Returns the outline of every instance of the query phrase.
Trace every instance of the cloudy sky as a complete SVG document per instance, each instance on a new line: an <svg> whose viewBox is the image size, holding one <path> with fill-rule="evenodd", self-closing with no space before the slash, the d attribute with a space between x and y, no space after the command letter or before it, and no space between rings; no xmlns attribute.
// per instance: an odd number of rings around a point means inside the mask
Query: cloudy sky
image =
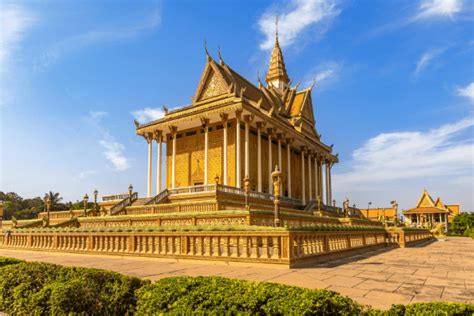
<svg viewBox="0 0 474 316"><path fill-rule="evenodd" d="M395 198L403 208L413 207L424 187L435 197L440 195L446 203L460 203L464 211L474 210L474 25L474 4L466 0L377 1L297 0L283 2L259 1L47 1L0 1L0 191L16 191L24 197L38 196L49 190L60 192L67 200L76 200L97 188L101 194L123 192L131 182L142 196L145 192L147 148L145 141L134 135L133 118L145 122L162 115L162 106L175 107L189 104L205 63L203 43L206 39L210 51L216 58L218 45L227 63L253 82L257 82L256 73L265 74L274 38L274 21L277 14L280 21L280 40L291 79L305 86L317 79L313 97L317 128L325 143L334 144L341 161L334 169L333 191L338 202L347 197L361 208L371 201L373 206L386 206Z"/></svg>

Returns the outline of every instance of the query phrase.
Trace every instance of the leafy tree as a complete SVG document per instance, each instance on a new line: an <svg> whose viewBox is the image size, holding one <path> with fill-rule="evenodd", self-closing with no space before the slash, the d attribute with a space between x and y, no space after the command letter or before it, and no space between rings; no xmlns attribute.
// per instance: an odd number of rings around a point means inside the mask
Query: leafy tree
<svg viewBox="0 0 474 316"><path fill-rule="evenodd" d="M452 223L449 228L449 231L450 235L463 235L465 231L470 229L474 227L474 213L461 213L455 217Z"/></svg>

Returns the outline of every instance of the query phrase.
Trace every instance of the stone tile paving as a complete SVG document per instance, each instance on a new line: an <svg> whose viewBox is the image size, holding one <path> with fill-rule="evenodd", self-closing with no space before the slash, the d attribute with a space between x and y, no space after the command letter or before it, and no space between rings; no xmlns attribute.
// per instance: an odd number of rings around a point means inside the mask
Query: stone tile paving
<svg viewBox="0 0 474 316"><path fill-rule="evenodd" d="M363 304L371 305L376 308L388 308L391 304L436 301L474 302L474 239L450 237L444 240L409 248L385 250L376 250L324 264L311 264L303 268L292 269L270 266L252 266L218 263L214 264L202 262L175 261L166 259L90 255L48 252L40 252L0 249L0 256L8 256L33 261L41 261L65 265L101 268L152 280L173 276L221 276L240 279L274 282L310 288L322 288L336 291Z"/></svg>

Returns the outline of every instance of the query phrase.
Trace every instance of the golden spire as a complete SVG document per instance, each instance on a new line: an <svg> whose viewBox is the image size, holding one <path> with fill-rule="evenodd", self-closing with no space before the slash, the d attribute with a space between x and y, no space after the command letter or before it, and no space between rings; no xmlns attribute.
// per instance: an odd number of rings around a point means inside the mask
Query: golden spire
<svg viewBox="0 0 474 316"><path fill-rule="evenodd" d="M271 57L268 71L266 76L266 80L268 84L273 86L276 88L282 89L287 86L290 80L287 74L282 52L279 45L278 36L278 17L276 17L276 23L275 21L276 30L275 34L276 38L275 41L275 45L273 49Z"/></svg>

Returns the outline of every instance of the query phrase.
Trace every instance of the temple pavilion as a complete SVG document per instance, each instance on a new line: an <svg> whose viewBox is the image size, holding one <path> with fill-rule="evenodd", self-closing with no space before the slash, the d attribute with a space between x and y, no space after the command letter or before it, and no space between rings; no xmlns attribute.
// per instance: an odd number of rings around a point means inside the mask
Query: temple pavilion
<svg viewBox="0 0 474 316"><path fill-rule="evenodd" d="M407 210L403 211L405 222L412 226L422 226L429 225L433 226L439 223L443 223L447 226L451 223L454 217L460 213L460 205L448 205L443 203L439 197L435 200L433 200L429 193L425 190L424 190L415 207Z"/></svg>
<svg viewBox="0 0 474 316"><path fill-rule="evenodd" d="M163 118L144 124L136 123L136 133L145 138L148 144L148 170L147 197L153 197L153 144L157 145L156 195L166 189L206 190L206 186L217 184L230 188L242 189L245 181L250 187L250 191L263 195L273 195L272 172L277 167L281 172L281 198L306 205L311 201L317 201L321 204L332 205L331 167L338 162L338 156L333 154L333 146L324 143L316 127L311 93L314 85L305 89L299 89L299 85L292 86L285 65L277 34L264 84L259 80L257 86L239 74L225 62L219 51L219 61L214 60L206 50L207 61L190 105L171 110L166 110ZM162 165L163 143L166 144L166 165L164 172ZM166 172L166 182L162 183L162 173Z"/></svg>

